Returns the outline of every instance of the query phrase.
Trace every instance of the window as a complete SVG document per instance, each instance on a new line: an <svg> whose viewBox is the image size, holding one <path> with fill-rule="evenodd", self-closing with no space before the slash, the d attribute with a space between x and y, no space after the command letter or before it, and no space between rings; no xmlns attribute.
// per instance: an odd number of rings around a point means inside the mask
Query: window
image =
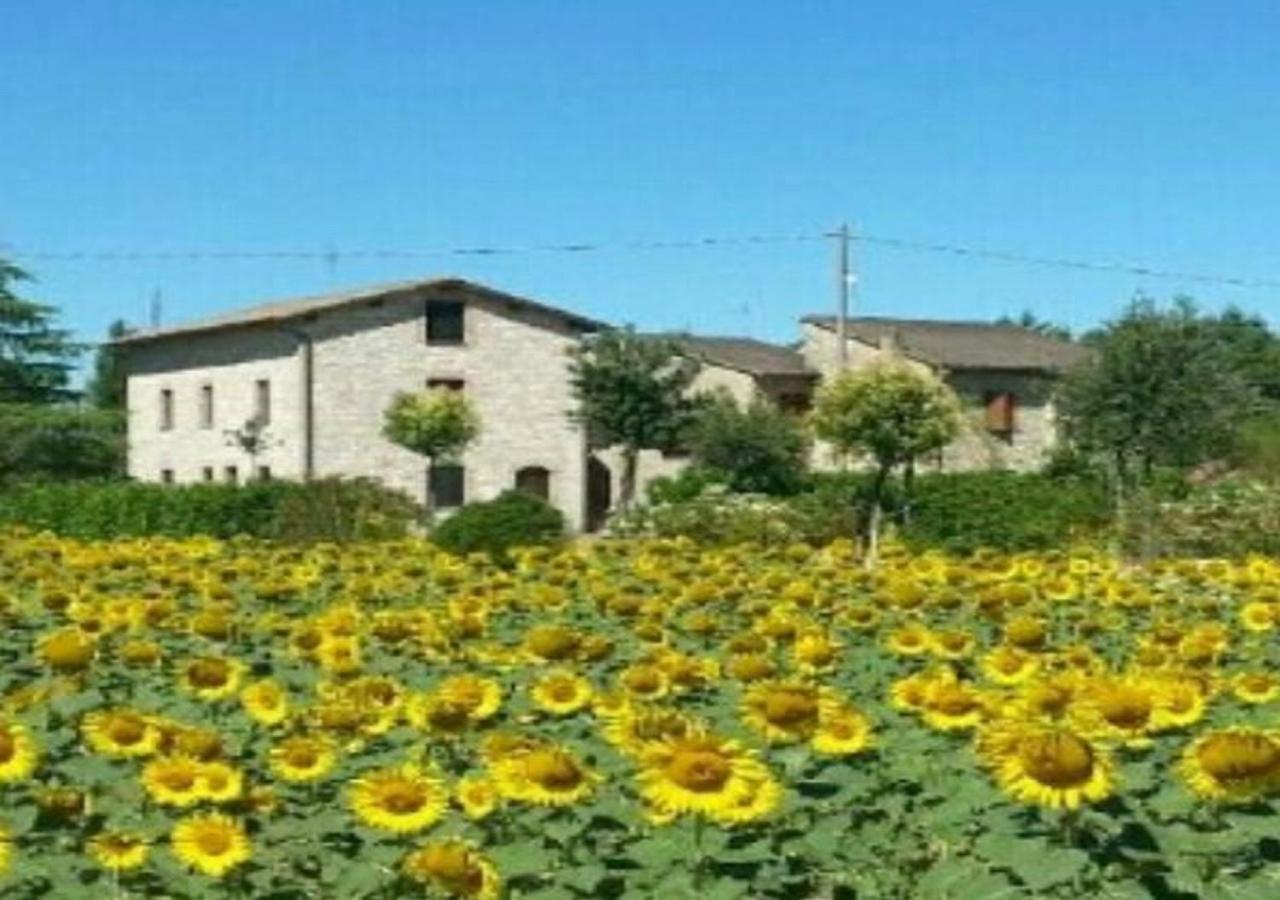
<svg viewBox="0 0 1280 900"><path fill-rule="evenodd" d="M272 478L272 473L270 467L265 465L260 465L257 469L257 479L260 481L270 481Z"/></svg>
<svg viewBox="0 0 1280 900"><path fill-rule="evenodd" d="M266 379L259 379L255 383L254 415L260 424L265 425L269 424L271 420L271 398L270 381Z"/></svg>
<svg viewBox="0 0 1280 900"><path fill-rule="evenodd" d="M463 466L455 464L434 464L428 472L428 490L432 508L441 509L462 506L465 501L465 470Z"/></svg>
<svg viewBox="0 0 1280 900"><path fill-rule="evenodd" d="M202 478L205 483L213 482L215 478L215 469L211 466L204 466L202 469Z"/></svg>
<svg viewBox="0 0 1280 900"><path fill-rule="evenodd" d="M200 400L199 417L202 429L212 429L214 422L214 399L213 386L209 384L201 386L200 393Z"/></svg>
<svg viewBox="0 0 1280 900"><path fill-rule="evenodd" d="M986 427L988 431L994 434L1009 438L1016 429L1016 399L1014 394L1010 392L1002 392L990 391L984 395L984 401L986 412Z"/></svg>
<svg viewBox="0 0 1280 900"><path fill-rule="evenodd" d="M164 484L169 485L173 484L175 479L174 474L174 470L166 468L166 469L161 470L161 482Z"/></svg>
<svg viewBox="0 0 1280 900"><path fill-rule="evenodd" d="M164 431L172 430L174 426L174 395L172 389L166 388L161 390L160 395L160 407L159 411L160 423L160 429Z"/></svg>
<svg viewBox="0 0 1280 900"><path fill-rule="evenodd" d="M239 479L237 466L233 465L224 466L224 481L230 484L237 484Z"/></svg>
<svg viewBox="0 0 1280 900"><path fill-rule="evenodd" d="M465 391L465 380L460 378L429 378L426 382L426 387L430 390L440 389L461 392Z"/></svg>
<svg viewBox="0 0 1280 900"><path fill-rule="evenodd" d="M444 300L428 300L426 306L426 340L428 344L439 345L453 345L462 344L465 338L464 303L460 301Z"/></svg>
<svg viewBox="0 0 1280 900"><path fill-rule="evenodd" d="M515 475L515 488L519 490L530 494L544 501L548 501L550 494L550 471L543 466L527 466L518 470Z"/></svg>
<svg viewBox="0 0 1280 900"><path fill-rule="evenodd" d="M789 414L802 415L808 413L812 407L812 398L809 393L801 392L788 392L780 394L777 398L776 404L781 411Z"/></svg>

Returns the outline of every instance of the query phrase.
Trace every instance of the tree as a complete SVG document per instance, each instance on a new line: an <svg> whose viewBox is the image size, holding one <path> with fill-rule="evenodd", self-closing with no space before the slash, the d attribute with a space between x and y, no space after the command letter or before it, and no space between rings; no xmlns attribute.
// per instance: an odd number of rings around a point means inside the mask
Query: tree
<svg viewBox="0 0 1280 900"><path fill-rule="evenodd" d="M812 419L815 435L831 443L842 455L869 455L875 467L872 485L868 560L875 558L886 485L895 467L904 467L908 481L919 456L942 448L958 435L962 421L961 405L954 392L937 378L896 359L839 374L818 389Z"/></svg>
<svg viewBox="0 0 1280 900"><path fill-rule="evenodd" d="M1186 469L1230 451L1236 426L1260 408L1258 384L1252 384L1241 363L1240 345L1224 339L1223 331L1237 326L1201 317L1190 300L1178 297L1169 308L1162 308L1149 298L1139 297L1131 303L1122 316L1088 337L1094 352L1089 361L1070 372L1059 397L1060 416L1067 434L1082 450L1100 455L1109 463L1121 504L1127 487L1149 484L1158 466Z"/></svg>
<svg viewBox="0 0 1280 900"><path fill-rule="evenodd" d="M71 405L0 404L0 482L27 479L71 479L120 477L124 470L125 444L125 427L123 415L117 411L87 409Z"/></svg>
<svg viewBox="0 0 1280 900"><path fill-rule="evenodd" d="M1000 325L1020 327L1048 337L1056 338L1062 340L1071 340L1071 330L1066 326L1046 320L1042 320L1029 309L1025 309L1019 316L1015 318L1008 315L1003 315L995 320L995 324Z"/></svg>
<svg viewBox="0 0 1280 900"><path fill-rule="evenodd" d="M430 469L440 460L459 455L479 434L480 422L472 406L462 392L445 388L435 388L417 392L397 392L384 413L383 434L390 441L426 458ZM428 489L425 505L430 512L432 500Z"/></svg>
<svg viewBox="0 0 1280 900"><path fill-rule="evenodd" d="M697 404L686 394L700 367L697 362L683 355L674 342L643 337L630 328L607 331L591 336L570 350L570 378L579 407L569 415L586 428L590 445L598 448L619 446L623 465L619 489L619 506L626 511L634 498L639 452L646 449L670 449L676 446L692 420Z"/></svg>
<svg viewBox="0 0 1280 900"><path fill-rule="evenodd" d="M0 402L15 403L50 404L75 398L76 393L68 388L69 373L83 348L70 340L70 332L53 327L54 307L22 299L14 291L14 285L31 280L28 272L0 258Z"/></svg>
<svg viewBox="0 0 1280 900"><path fill-rule="evenodd" d="M794 415L789 415L767 401L755 398L745 409L726 393L711 397L698 412L689 432L687 442L693 462L697 465L722 475L729 489L738 492L783 495L795 493L799 489L807 467L810 444L809 436Z"/></svg>
<svg viewBox="0 0 1280 900"><path fill-rule="evenodd" d="M94 372L86 391L88 399L93 406L100 409L124 409L126 402L126 374L122 349L112 342L129 334L130 330L123 320L117 319L110 324L108 331L108 341L98 347L94 361Z"/></svg>

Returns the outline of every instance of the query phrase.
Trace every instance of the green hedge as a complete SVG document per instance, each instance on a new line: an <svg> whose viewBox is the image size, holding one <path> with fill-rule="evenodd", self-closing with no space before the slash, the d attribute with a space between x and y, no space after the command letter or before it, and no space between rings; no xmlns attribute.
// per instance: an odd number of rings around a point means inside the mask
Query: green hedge
<svg viewBox="0 0 1280 900"><path fill-rule="evenodd" d="M498 561L506 561L509 551L515 547L552 544L560 540L564 533L565 524L561 512L540 499L522 491L506 491L494 500L469 504L452 514L432 531L432 542L445 550L460 555L476 552L487 553Z"/></svg>
<svg viewBox="0 0 1280 900"><path fill-rule="evenodd" d="M208 484L173 486L123 481L96 481L27 483L0 490L0 525L17 525L85 539L155 536L183 537L201 535L224 538L237 535L298 541L396 537L405 535L421 518L421 511L407 496L387 489L368 479L334 479L310 482L255 482L242 485Z"/></svg>

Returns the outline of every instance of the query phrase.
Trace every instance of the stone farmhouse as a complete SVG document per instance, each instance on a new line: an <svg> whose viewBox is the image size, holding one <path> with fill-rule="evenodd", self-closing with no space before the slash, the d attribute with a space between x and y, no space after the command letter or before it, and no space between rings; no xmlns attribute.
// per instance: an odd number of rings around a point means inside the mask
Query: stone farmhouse
<svg viewBox="0 0 1280 900"><path fill-rule="evenodd" d="M455 277L405 282L269 304L201 321L134 333L119 340L128 370L128 472L136 480L183 483L275 478L304 479L333 475L370 476L444 511L516 487L538 494L562 510L574 531L599 528L613 503L619 463L615 453L590 449L583 430L567 417L575 403L568 378L568 349L608 324ZM855 367L892 353L945 379L973 403L976 427L933 462L940 467L999 466L1028 469L1039 464L1055 444L1052 387L1064 369L1080 359L1081 348L1018 328L980 324L857 318L847 321L848 362ZM742 402L759 395L797 413L808 409L816 383L841 366L836 326L828 316L802 319L802 340L792 347L741 338L669 335L702 365L694 390L724 389ZM457 463L427 467L422 459L381 437L382 414L395 391L437 387L466 391L482 421L481 435ZM679 455L645 451L640 462L640 482L678 471L687 462ZM262 425L257 440L240 440L249 421ZM814 462L825 467L835 462L819 448Z"/></svg>

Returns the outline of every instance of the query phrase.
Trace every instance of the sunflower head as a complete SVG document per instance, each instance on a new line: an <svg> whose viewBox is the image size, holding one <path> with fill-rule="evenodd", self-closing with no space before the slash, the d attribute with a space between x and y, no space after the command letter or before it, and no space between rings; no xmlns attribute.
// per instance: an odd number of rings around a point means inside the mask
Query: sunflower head
<svg viewBox="0 0 1280 900"><path fill-rule="evenodd" d="M1189 745L1183 754L1180 770L1189 787L1197 794L1208 799L1222 801L1248 801L1280 789L1280 740L1273 734L1250 728L1231 728L1206 733Z"/></svg>
<svg viewBox="0 0 1280 900"><path fill-rule="evenodd" d="M480 853L456 838L429 843L407 856L403 864L404 872L415 880L441 891L451 897L490 900L497 897L500 891L500 882L495 868Z"/></svg>

